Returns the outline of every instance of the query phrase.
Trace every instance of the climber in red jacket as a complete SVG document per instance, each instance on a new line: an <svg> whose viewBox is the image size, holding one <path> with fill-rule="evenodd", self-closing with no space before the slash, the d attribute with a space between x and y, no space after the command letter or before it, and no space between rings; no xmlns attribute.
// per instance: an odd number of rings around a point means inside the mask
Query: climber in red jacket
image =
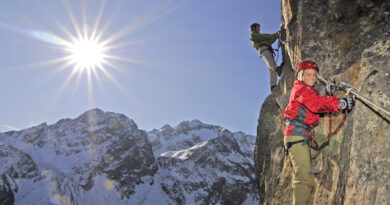
<svg viewBox="0 0 390 205"><path fill-rule="evenodd" d="M311 129L319 123L319 113L339 112L340 110L349 111L354 107L355 100L351 95L341 99L334 97L327 97L319 96L319 91L313 88L316 82L319 69L316 63L312 61L304 61L298 64L296 71L296 75L297 79L294 83L294 87L292 88L289 103L286 108L284 114L286 121L284 131L284 145L289 154L293 167L293 177L292 181L293 193L293 204L313 204L314 182L315 184L314 176L310 164L310 153ZM330 90L330 86L327 86L327 92L331 94L335 90Z"/></svg>

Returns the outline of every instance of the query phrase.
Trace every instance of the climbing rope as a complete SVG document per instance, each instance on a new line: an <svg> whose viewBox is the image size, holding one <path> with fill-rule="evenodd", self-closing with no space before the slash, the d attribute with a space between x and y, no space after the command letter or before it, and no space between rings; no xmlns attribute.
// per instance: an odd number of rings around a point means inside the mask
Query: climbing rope
<svg viewBox="0 0 390 205"><path fill-rule="evenodd" d="M287 47L290 52L291 50L291 53L300 61L298 62L302 62L301 58L298 57L295 53L284 41L279 38L279 42L280 42L286 46L284 47Z"/></svg>
<svg viewBox="0 0 390 205"><path fill-rule="evenodd" d="M342 119L340 123L334 131L332 131L332 115L330 112L329 117L329 131L327 136L324 142L320 145L315 141L314 136L312 136L311 148L315 149L315 150L319 151L326 146L330 145L329 144L330 138L339 131L344 124L345 120L347 116L346 112L344 112L343 115Z"/></svg>
<svg viewBox="0 0 390 205"><path fill-rule="evenodd" d="M333 132L331 131L332 129L332 116L330 113L329 120L329 131L328 136L326 140L328 142L330 137L331 137L340 130L345 121L347 114L346 116L346 112L345 114L344 112L342 120L338 127Z"/></svg>

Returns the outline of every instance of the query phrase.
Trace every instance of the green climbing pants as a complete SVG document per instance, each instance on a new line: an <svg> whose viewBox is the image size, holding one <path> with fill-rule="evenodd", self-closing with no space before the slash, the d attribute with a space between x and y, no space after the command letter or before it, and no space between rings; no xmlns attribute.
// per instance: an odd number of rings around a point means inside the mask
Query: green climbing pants
<svg viewBox="0 0 390 205"><path fill-rule="evenodd" d="M293 205L304 205L308 204L313 205L314 191L315 180L311 169L309 147L306 145L302 145L302 143L298 143L291 146L288 151L293 167L293 176L292 180L293 196ZM304 139L302 136L284 136L284 143L297 141Z"/></svg>

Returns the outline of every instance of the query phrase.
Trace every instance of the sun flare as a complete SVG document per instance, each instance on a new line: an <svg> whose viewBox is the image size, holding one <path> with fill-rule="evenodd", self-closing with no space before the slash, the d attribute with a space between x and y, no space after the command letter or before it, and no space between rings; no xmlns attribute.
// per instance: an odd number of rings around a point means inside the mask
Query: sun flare
<svg viewBox="0 0 390 205"><path fill-rule="evenodd" d="M72 63L75 64L77 69L89 69L98 67L102 67L101 66L105 59L105 55L104 53L105 49L103 45L96 41L88 39L82 39L78 40L75 40L69 47L70 54L69 58Z"/></svg>
<svg viewBox="0 0 390 205"><path fill-rule="evenodd" d="M135 16L135 20L126 25L121 26L119 30L112 30L111 26L116 27L113 23L115 19L109 16L104 16L105 5L108 1L102 0L96 13L88 14L83 6L77 6L82 9L74 11L69 1L62 1L68 17L65 21L59 19L53 14L53 18L60 31L59 35L43 28L37 29L35 28L25 29L26 33L30 36L42 42L44 46L56 50L53 55L61 54L60 56L30 65L27 67L48 67L50 64L57 67L51 70L51 74L56 74L60 71L65 71L68 75L63 81L53 99L50 108L54 107L59 98L69 86L73 86L73 91L72 98L82 85L87 89L88 102L93 105L96 86L103 94L105 89L104 82L110 82L126 96L132 99L136 97L115 78L118 76L131 77L130 72L134 68L126 64L147 64L149 63L127 55L135 51L132 45L145 43L145 39L130 39L128 35L140 29L149 25L183 5L184 3L172 5L173 1L158 1L156 5L151 4L147 9L142 16Z"/></svg>

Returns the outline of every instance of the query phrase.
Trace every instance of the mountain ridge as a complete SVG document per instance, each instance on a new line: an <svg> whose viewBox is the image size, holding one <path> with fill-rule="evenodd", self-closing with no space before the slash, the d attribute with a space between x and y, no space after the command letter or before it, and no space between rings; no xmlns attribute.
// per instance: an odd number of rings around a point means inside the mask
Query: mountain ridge
<svg viewBox="0 0 390 205"><path fill-rule="evenodd" d="M154 129L148 132L140 129L134 121L123 114L108 112L95 108L84 113L73 119L62 119L51 125L44 123L19 131L11 131L0 134L0 142L4 143L0 150L7 151L6 154L0 155L0 159L9 164L8 170L2 169L0 173L0 199L17 204L30 201L32 197L27 192L35 193L36 204L48 204L52 203L71 204L81 204L93 202L97 204L111 203L120 204L130 204L134 203L149 204L156 200L162 201L162 204L215 203L227 203L233 201L239 204L257 204L257 193L255 187L253 153L255 137L241 132L232 133L225 128L218 126L205 124L198 120L184 121L175 126L165 125L160 130ZM13 155L31 157L25 163L31 167L36 167L35 174L33 179L26 177L31 172L16 166L21 160L15 162ZM167 153L185 153L190 157L181 159ZM230 185L238 187L233 194L227 195L227 190ZM18 190L12 189L10 181L14 181L16 186L25 187ZM14 168L21 172L17 179L12 175ZM239 162L243 162L242 166L238 167ZM187 173L198 173L196 176ZM237 167L237 171L231 168Z"/></svg>

